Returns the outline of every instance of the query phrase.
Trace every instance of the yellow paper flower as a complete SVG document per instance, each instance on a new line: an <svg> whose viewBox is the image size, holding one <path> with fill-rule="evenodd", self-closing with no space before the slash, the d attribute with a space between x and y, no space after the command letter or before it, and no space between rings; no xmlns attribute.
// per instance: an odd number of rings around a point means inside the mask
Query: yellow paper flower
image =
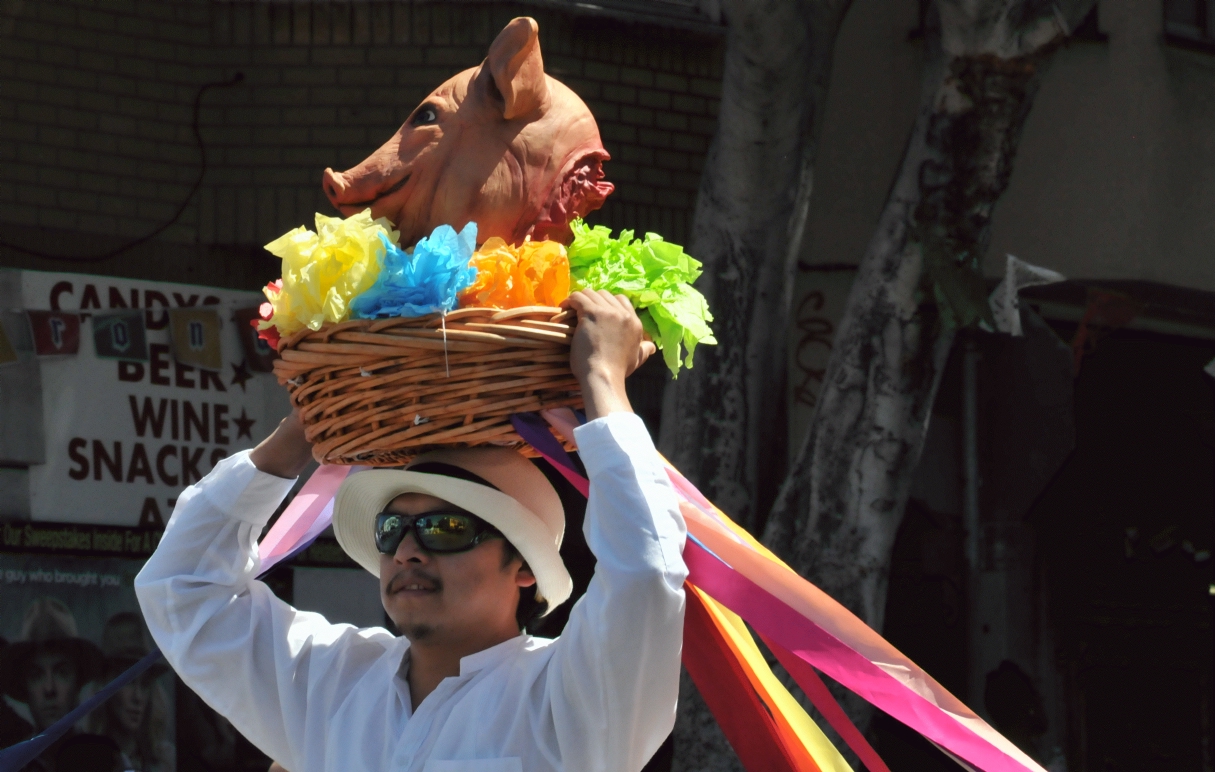
<svg viewBox="0 0 1215 772"><path fill-rule="evenodd" d="M265 246L268 251L283 260L281 286L277 292L265 291L274 313L269 321L261 323L263 328L272 324L284 337L305 328L317 330L326 322L339 322L350 318L350 300L372 287L378 277L386 249L382 237L396 244L400 234L386 218L372 219L369 209L344 219L316 214L316 233L302 226L287 233Z"/></svg>
<svg viewBox="0 0 1215 772"><path fill-rule="evenodd" d="M474 306L506 309L533 305L556 306L569 295L570 287L569 261L564 246L554 241L526 241L517 248L498 237L493 237L486 241L470 260L470 264L477 269L477 277L473 284L460 294L460 306L465 307Z"/></svg>

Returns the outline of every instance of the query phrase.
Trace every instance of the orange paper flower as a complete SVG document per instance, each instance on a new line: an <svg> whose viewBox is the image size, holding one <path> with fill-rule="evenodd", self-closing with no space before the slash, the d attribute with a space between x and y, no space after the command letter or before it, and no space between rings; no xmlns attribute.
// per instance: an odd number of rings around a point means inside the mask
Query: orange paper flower
<svg viewBox="0 0 1215 772"><path fill-rule="evenodd" d="M527 241L516 247L495 236L486 241L470 260L470 265L477 269L477 278L459 297L461 307L488 307L504 309L535 305L556 306L570 294L570 265L564 246L554 241Z"/></svg>

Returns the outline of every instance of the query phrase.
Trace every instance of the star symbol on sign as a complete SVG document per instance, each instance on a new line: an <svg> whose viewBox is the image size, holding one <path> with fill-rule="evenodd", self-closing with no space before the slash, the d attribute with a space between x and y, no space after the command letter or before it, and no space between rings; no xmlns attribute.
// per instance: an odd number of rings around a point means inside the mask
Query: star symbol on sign
<svg viewBox="0 0 1215 772"><path fill-rule="evenodd" d="M251 429L256 420L248 417L245 408L242 407L241 416L233 419L238 431L237 438L246 437L252 440Z"/></svg>
<svg viewBox="0 0 1215 772"><path fill-rule="evenodd" d="M230 383L233 385L238 385L242 388L242 392L246 392L246 382L252 378L252 376L248 368L248 364L247 359L242 359L241 364L231 364L233 371L233 377Z"/></svg>

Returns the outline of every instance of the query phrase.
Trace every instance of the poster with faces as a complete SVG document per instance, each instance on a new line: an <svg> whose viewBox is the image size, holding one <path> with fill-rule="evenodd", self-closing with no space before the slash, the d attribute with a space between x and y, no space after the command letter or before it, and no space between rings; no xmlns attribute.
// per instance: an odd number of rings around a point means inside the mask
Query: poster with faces
<svg viewBox="0 0 1215 772"><path fill-rule="evenodd" d="M0 747L11 745L46 729L151 650L151 644L134 594L133 581L143 561L117 558L96 558L35 554L0 554ZM48 769L74 769L78 760L110 754L116 763L113 769L169 772L176 767L174 676L164 664L144 673L87 716L40 759Z"/></svg>

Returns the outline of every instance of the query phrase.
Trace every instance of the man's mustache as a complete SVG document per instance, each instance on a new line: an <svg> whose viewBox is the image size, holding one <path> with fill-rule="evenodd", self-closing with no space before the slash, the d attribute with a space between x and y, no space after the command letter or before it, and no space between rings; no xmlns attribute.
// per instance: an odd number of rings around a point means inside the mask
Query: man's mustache
<svg viewBox="0 0 1215 772"><path fill-rule="evenodd" d="M386 592L390 595L398 592L404 587L411 584L418 584L432 591L441 591L442 583L440 579L417 568L404 570L392 577L387 586Z"/></svg>

